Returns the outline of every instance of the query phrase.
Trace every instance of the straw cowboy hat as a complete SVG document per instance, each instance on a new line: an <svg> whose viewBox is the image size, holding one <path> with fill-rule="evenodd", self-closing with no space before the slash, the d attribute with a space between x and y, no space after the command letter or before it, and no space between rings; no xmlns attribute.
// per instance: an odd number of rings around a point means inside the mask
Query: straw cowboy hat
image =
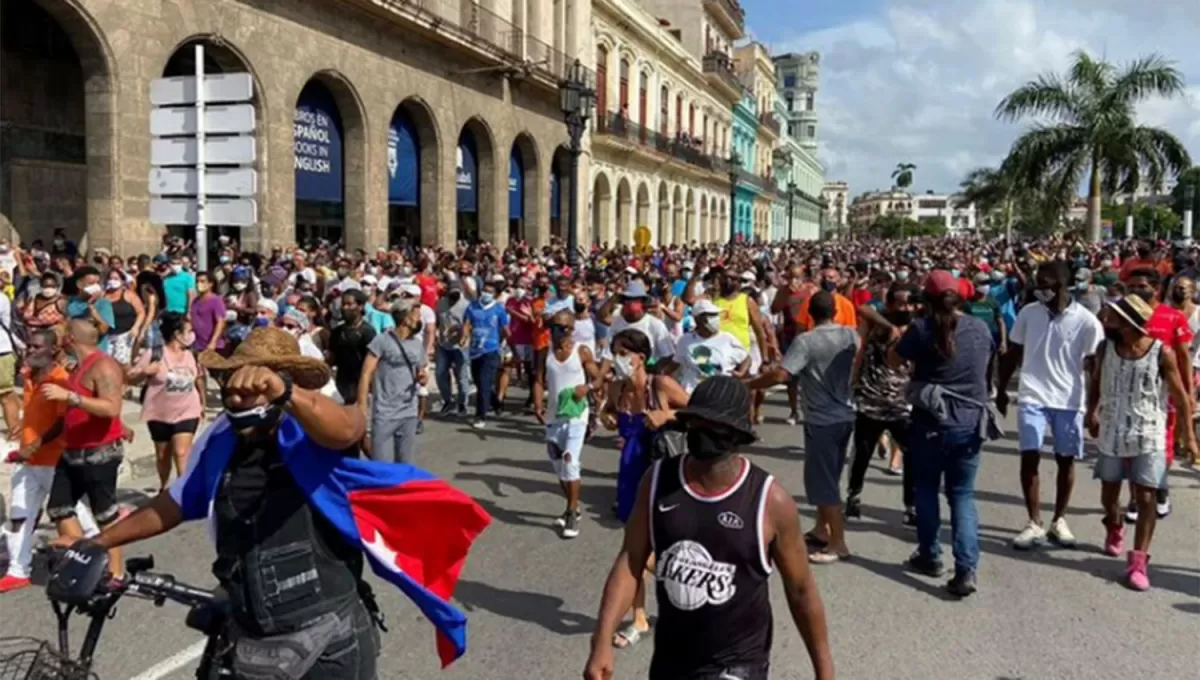
<svg viewBox="0 0 1200 680"><path fill-rule="evenodd" d="M295 385L304 389L319 390L327 384L331 377L331 370L322 360L302 355L297 339L282 329L270 325L253 329L227 359L211 349L203 352L198 356L201 366L214 371L234 371L246 366L264 367L290 377Z"/></svg>

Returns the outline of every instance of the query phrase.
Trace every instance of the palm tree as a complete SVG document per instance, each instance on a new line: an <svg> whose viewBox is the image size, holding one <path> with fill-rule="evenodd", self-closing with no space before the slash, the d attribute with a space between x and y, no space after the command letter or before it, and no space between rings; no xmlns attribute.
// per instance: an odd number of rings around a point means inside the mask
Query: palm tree
<svg viewBox="0 0 1200 680"><path fill-rule="evenodd" d="M914 172L918 166L911 163L898 163L891 175L894 181L894 185L901 189L905 189L912 185Z"/></svg>
<svg viewBox="0 0 1200 680"><path fill-rule="evenodd" d="M998 209L1003 210L1004 228L1005 238L1011 240L1011 229L1013 218L1013 200L1016 192L1012 176L1001 169L982 167L970 171L960 184L961 192L961 204L974 205L978 213L989 214Z"/></svg>
<svg viewBox="0 0 1200 680"><path fill-rule="evenodd" d="M1019 186L1048 188L1053 195L1068 189L1072 194L1087 172L1089 237L1094 241L1100 239L1100 209L1103 195L1121 192L1133 193L1139 185L1161 186L1164 176L1177 174L1191 165L1190 158L1182 142L1166 130L1136 125L1135 105L1152 96L1173 97L1184 93L1184 78L1175 66L1156 54L1141 58L1120 69L1105 61L1095 59L1083 52L1077 52L1067 74L1044 74L1013 91L998 104L995 113L998 118L1011 121L1027 117L1051 120L1037 123L1013 143L1006 164L1013 168Z"/></svg>

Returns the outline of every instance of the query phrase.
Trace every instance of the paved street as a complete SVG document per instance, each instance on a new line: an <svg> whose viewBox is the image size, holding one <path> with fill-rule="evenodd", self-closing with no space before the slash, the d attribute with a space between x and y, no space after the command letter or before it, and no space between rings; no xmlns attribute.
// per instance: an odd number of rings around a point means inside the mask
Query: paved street
<svg viewBox="0 0 1200 680"><path fill-rule="evenodd" d="M886 476L878 460L868 476L864 520L851 524L849 538L854 562L815 569L825 605L840 679L988 680L1154 677L1193 678L1200 656L1196 634L1200 613L1200 479L1194 471L1176 470L1172 478L1175 513L1160 526L1151 564L1152 592L1132 593L1118 582L1124 562L1102 556L1097 484L1090 479L1090 465L1080 469L1070 521L1081 543L1077 550L1049 549L1028 554L1012 551L1007 541L1024 522L1013 440L986 448L978 482L983 554L979 593L965 602L948 601L939 581L905 573L899 565L912 549L914 534L900 524L900 479ZM558 539L551 525L563 504L544 458L539 428L528 418L515 418L478 433L462 423L430 422L420 445L420 464L475 496L496 520L476 545L455 594L470 616L469 652L446 672L438 671L432 628L422 621L414 608L386 587L377 587L389 619L379 677L460 680L580 677L603 583L621 536L610 514L617 458L604 437L585 451L584 533L571 543ZM198 637L183 626L183 610L132 600L124 605L101 643L98 672L101 678L186 678ZM159 570L175 572L181 579L210 585L211 552L203 526L195 523L129 552L156 555ZM752 450L753 458L801 498L801 429L772 424L761 427L762 442ZM53 617L41 591L29 589L0 598L0 635L53 636ZM775 579L773 600L776 618L773 678L811 678L808 661ZM616 654L618 678L645 677L653 642ZM782 395L774 395L767 416L778 423L784 414ZM151 481L136 478L127 484L131 499ZM805 526L811 525L811 512L803 510Z"/></svg>

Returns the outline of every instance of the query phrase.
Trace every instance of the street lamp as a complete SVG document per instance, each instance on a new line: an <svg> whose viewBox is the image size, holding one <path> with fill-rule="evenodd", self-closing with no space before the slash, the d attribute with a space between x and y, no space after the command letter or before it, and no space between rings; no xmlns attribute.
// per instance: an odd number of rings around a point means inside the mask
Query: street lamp
<svg viewBox="0 0 1200 680"><path fill-rule="evenodd" d="M568 205L568 262L573 271L578 268L578 219L579 159L582 151L581 140L595 104L596 92L591 80L591 72L577 59L568 68L564 78L559 84L561 109L566 123L569 136L570 178L570 191Z"/></svg>
<svg viewBox="0 0 1200 680"><path fill-rule="evenodd" d="M732 151L728 161L728 168L730 183L730 221L729 225L730 233L730 245L732 246L736 239L736 213L735 209L737 181L740 166L742 161L736 151Z"/></svg>
<svg viewBox="0 0 1200 680"><path fill-rule="evenodd" d="M793 241L793 206L795 193L797 188L795 183L789 180L788 187L788 210L787 214L788 224L788 240Z"/></svg>

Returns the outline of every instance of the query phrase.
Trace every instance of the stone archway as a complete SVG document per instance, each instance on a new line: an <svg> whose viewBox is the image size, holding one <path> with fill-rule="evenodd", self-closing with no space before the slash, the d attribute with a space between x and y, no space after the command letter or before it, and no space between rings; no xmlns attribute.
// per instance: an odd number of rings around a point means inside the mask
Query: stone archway
<svg viewBox="0 0 1200 680"><path fill-rule="evenodd" d="M544 199L544 191L538 178L540 173L539 160L540 156L535 140L528 132L520 132L512 144L509 159L508 189L505 214L508 219L508 240L517 239L540 245L544 239L538 232L542 211L549 208ZM520 173L519 178L513 173Z"/></svg>
<svg viewBox="0 0 1200 680"><path fill-rule="evenodd" d="M643 181L638 186L636 208L636 220L634 229L649 225L649 221L651 205L650 195L648 185ZM627 237L630 244L636 243L635 232L630 232Z"/></svg>
<svg viewBox="0 0 1200 680"><path fill-rule="evenodd" d="M592 199L593 203L592 208L591 238L594 245L611 244L615 241L613 234L614 221L612 188L608 177L603 173L597 173L593 186Z"/></svg>
<svg viewBox="0 0 1200 680"><path fill-rule="evenodd" d="M617 196L617 229L609 246L622 245L633 245L632 235L634 228L633 198L630 180L626 177L622 177L618 183Z"/></svg>
<svg viewBox="0 0 1200 680"><path fill-rule="evenodd" d="M657 194L657 227L656 231L657 245L664 245L669 243L669 218L671 206L668 186L665 181L659 183Z"/></svg>
<svg viewBox="0 0 1200 680"><path fill-rule="evenodd" d="M74 0L5 0L0 5L0 27L4 52L0 59L1 145L8 152L0 168L0 237L43 241L46 247L57 229L84 248L138 249L151 246L152 237L128 234L118 244L116 235L120 222L116 86L115 64L110 47L92 17ZM16 138L23 140L21 146L11 143Z"/></svg>
<svg viewBox="0 0 1200 680"><path fill-rule="evenodd" d="M466 122L459 134L458 141L456 177L458 216L455 240L473 243L481 241L503 244L507 241L507 228L497 223L497 216L503 216L506 210L496 210L508 204L497 206L496 184L495 138L489 126L480 117L473 117Z"/></svg>
<svg viewBox="0 0 1200 680"><path fill-rule="evenodd" d="M435 115L429 104L419 97L408 97L399 103L393 113L388 130L388 224L387 245L398 245L403 237L413 244L438 244L438 237L442 139Z"/></svg>

